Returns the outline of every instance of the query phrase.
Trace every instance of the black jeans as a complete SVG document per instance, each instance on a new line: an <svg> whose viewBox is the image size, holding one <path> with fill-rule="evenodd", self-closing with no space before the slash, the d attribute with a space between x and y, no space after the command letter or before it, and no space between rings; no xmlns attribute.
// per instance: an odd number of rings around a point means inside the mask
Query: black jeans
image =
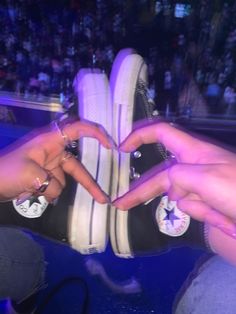
<svg viewBox="0 0 236 314"><path fill-rule="evenodd" d="M0 298L3 299L9 298L17 303L21 302L37 292L44 284L45 265L44 254L40 246L27 234L15 228L5 227L0 227Z"/></svg>

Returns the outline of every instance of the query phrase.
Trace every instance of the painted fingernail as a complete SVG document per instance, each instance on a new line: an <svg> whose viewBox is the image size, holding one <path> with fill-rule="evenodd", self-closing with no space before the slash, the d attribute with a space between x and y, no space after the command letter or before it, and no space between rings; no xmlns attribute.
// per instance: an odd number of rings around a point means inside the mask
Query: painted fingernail
<svg viewBox="0 0 236 314"><path fill-rule="evenodd" d="M32 195L32 193L24 193L17 199L16 200L16 205L18 206L25 202L25 201L30 199Z"/></svg>
<svg viewBox="0 0 236 314"><path fill-rule="evenodd" d="M230 236L234 238L236 238L236 227L235 225L231 226L229 226L222 224L218 224L220 225L215 226L225 233Z"/></svg>

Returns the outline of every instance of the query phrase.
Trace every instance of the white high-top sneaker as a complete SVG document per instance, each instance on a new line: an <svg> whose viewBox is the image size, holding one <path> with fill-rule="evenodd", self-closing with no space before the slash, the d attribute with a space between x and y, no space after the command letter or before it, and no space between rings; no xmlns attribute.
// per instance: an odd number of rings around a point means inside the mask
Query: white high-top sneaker
<svg viewBox="0 0 236 314"><path fill-rule="evenodd" d="M177 238L182 238L187 231L190 223L190 218L178 209L175 202L169 202L168 197L164 195L155 198L146 203L135 207L126 212L112 207L110 217L110 236L113 249L116 255L120 257L131 257L137 255L148 255L159 254L171 247L179 245ZM117 56L113 64L110 81L112 95L113 109L113 122L112 135L118 146L132 130L136 121L146 119L153 123L159 119L157 112L154 107L154 102L150 100L147 94L148 81L147 66L143 58L131 49L123 49ZM156 143L154 144L143 145L138 149L130 154L114 151L113 162L112 185L112 200L120 196L129 190L130 184L142 177L145 172L169 158L169 154L161 144Z"/></svg>

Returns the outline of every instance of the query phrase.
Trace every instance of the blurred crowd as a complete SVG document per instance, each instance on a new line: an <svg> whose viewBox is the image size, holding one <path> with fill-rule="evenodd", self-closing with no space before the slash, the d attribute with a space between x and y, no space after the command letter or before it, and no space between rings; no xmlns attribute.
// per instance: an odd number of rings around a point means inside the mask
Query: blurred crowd
<svg viewBox="0 0 236 314"><path fill-rule="evenodd" d="M0 90L13 91L18 95L24 95L25 98L34 97L40 100L45 96L60 95L62 102L66 95L73 94L73 81L76 74L82 67L99 67L109 75L112 63L117 52L122 48L129 46L134 48L143 55L149 66L149 94L155 101L161 110L168 110L177 114L187 110L189 114L200 112L207 114L223 114L231 116L235 114L236 100L236 73L235 69L236 55L236 1L205 0L193 1L186 3L168 0L157 1L153 0L49 0L2 0L0 4Z"/></svg>

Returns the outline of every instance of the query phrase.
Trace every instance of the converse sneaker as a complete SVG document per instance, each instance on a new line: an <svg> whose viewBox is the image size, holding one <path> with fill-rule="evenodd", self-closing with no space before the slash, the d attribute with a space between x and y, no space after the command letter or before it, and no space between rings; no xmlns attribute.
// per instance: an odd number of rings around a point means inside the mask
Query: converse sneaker
<svg viewBox="0 0 236 314"><path fill-rule="evenodd" d="M103 252L106 247L108 236L108 205L97 203L87 191L80 184L76 184L72 178L66 177L67 183L55 206L48 204L43 196L28 200L17 206L16 201L10 202L2 203L1 209L0 224L14 225L29 229L40 234L69 244L76 250L84 254L88 254L96 252ZM79 106L78 110L80 118L92 121L102 125L106 129L108 133L111 133L111 99L109 83L106 75L99 70L83 69L78 74L75 81L78 94ZM109 195L112 155L111 151L104 148L100 145L96 139L90 138L83 138L80 142L80 150L81 161L86 168L91 174L105 192Z"/></svg>
<svg viewBox="0 0 236 314"><path fill-rule="evenodd" d="M110 236L113 250L118 257L131 257L137 255L153 255L164 251L173 246L179 245L178 238L183 246L185 241L190 242L188 237L195 227L198 231L198 222L192 223L192 228L189 228L190 222L190 217L179 210L174 202L170 202L167 196L163 195L133 208L128 211L123 211L112 207L110 215ZM142 57L130 49L124 49L119 53L114 62L111 74L110 84L112 93L113 109L113 129L112 135L117 144L121 143L128 134L133 130L133 122L146 118L152 123L157 117L153 107L154 103L147 98L147 66ZM131 154L114 152L113 161L112 190L112 200L128 191L131 182L140 178L146 171L170 157L168 153L162 145L158 144L143 145Z"/></svg>

